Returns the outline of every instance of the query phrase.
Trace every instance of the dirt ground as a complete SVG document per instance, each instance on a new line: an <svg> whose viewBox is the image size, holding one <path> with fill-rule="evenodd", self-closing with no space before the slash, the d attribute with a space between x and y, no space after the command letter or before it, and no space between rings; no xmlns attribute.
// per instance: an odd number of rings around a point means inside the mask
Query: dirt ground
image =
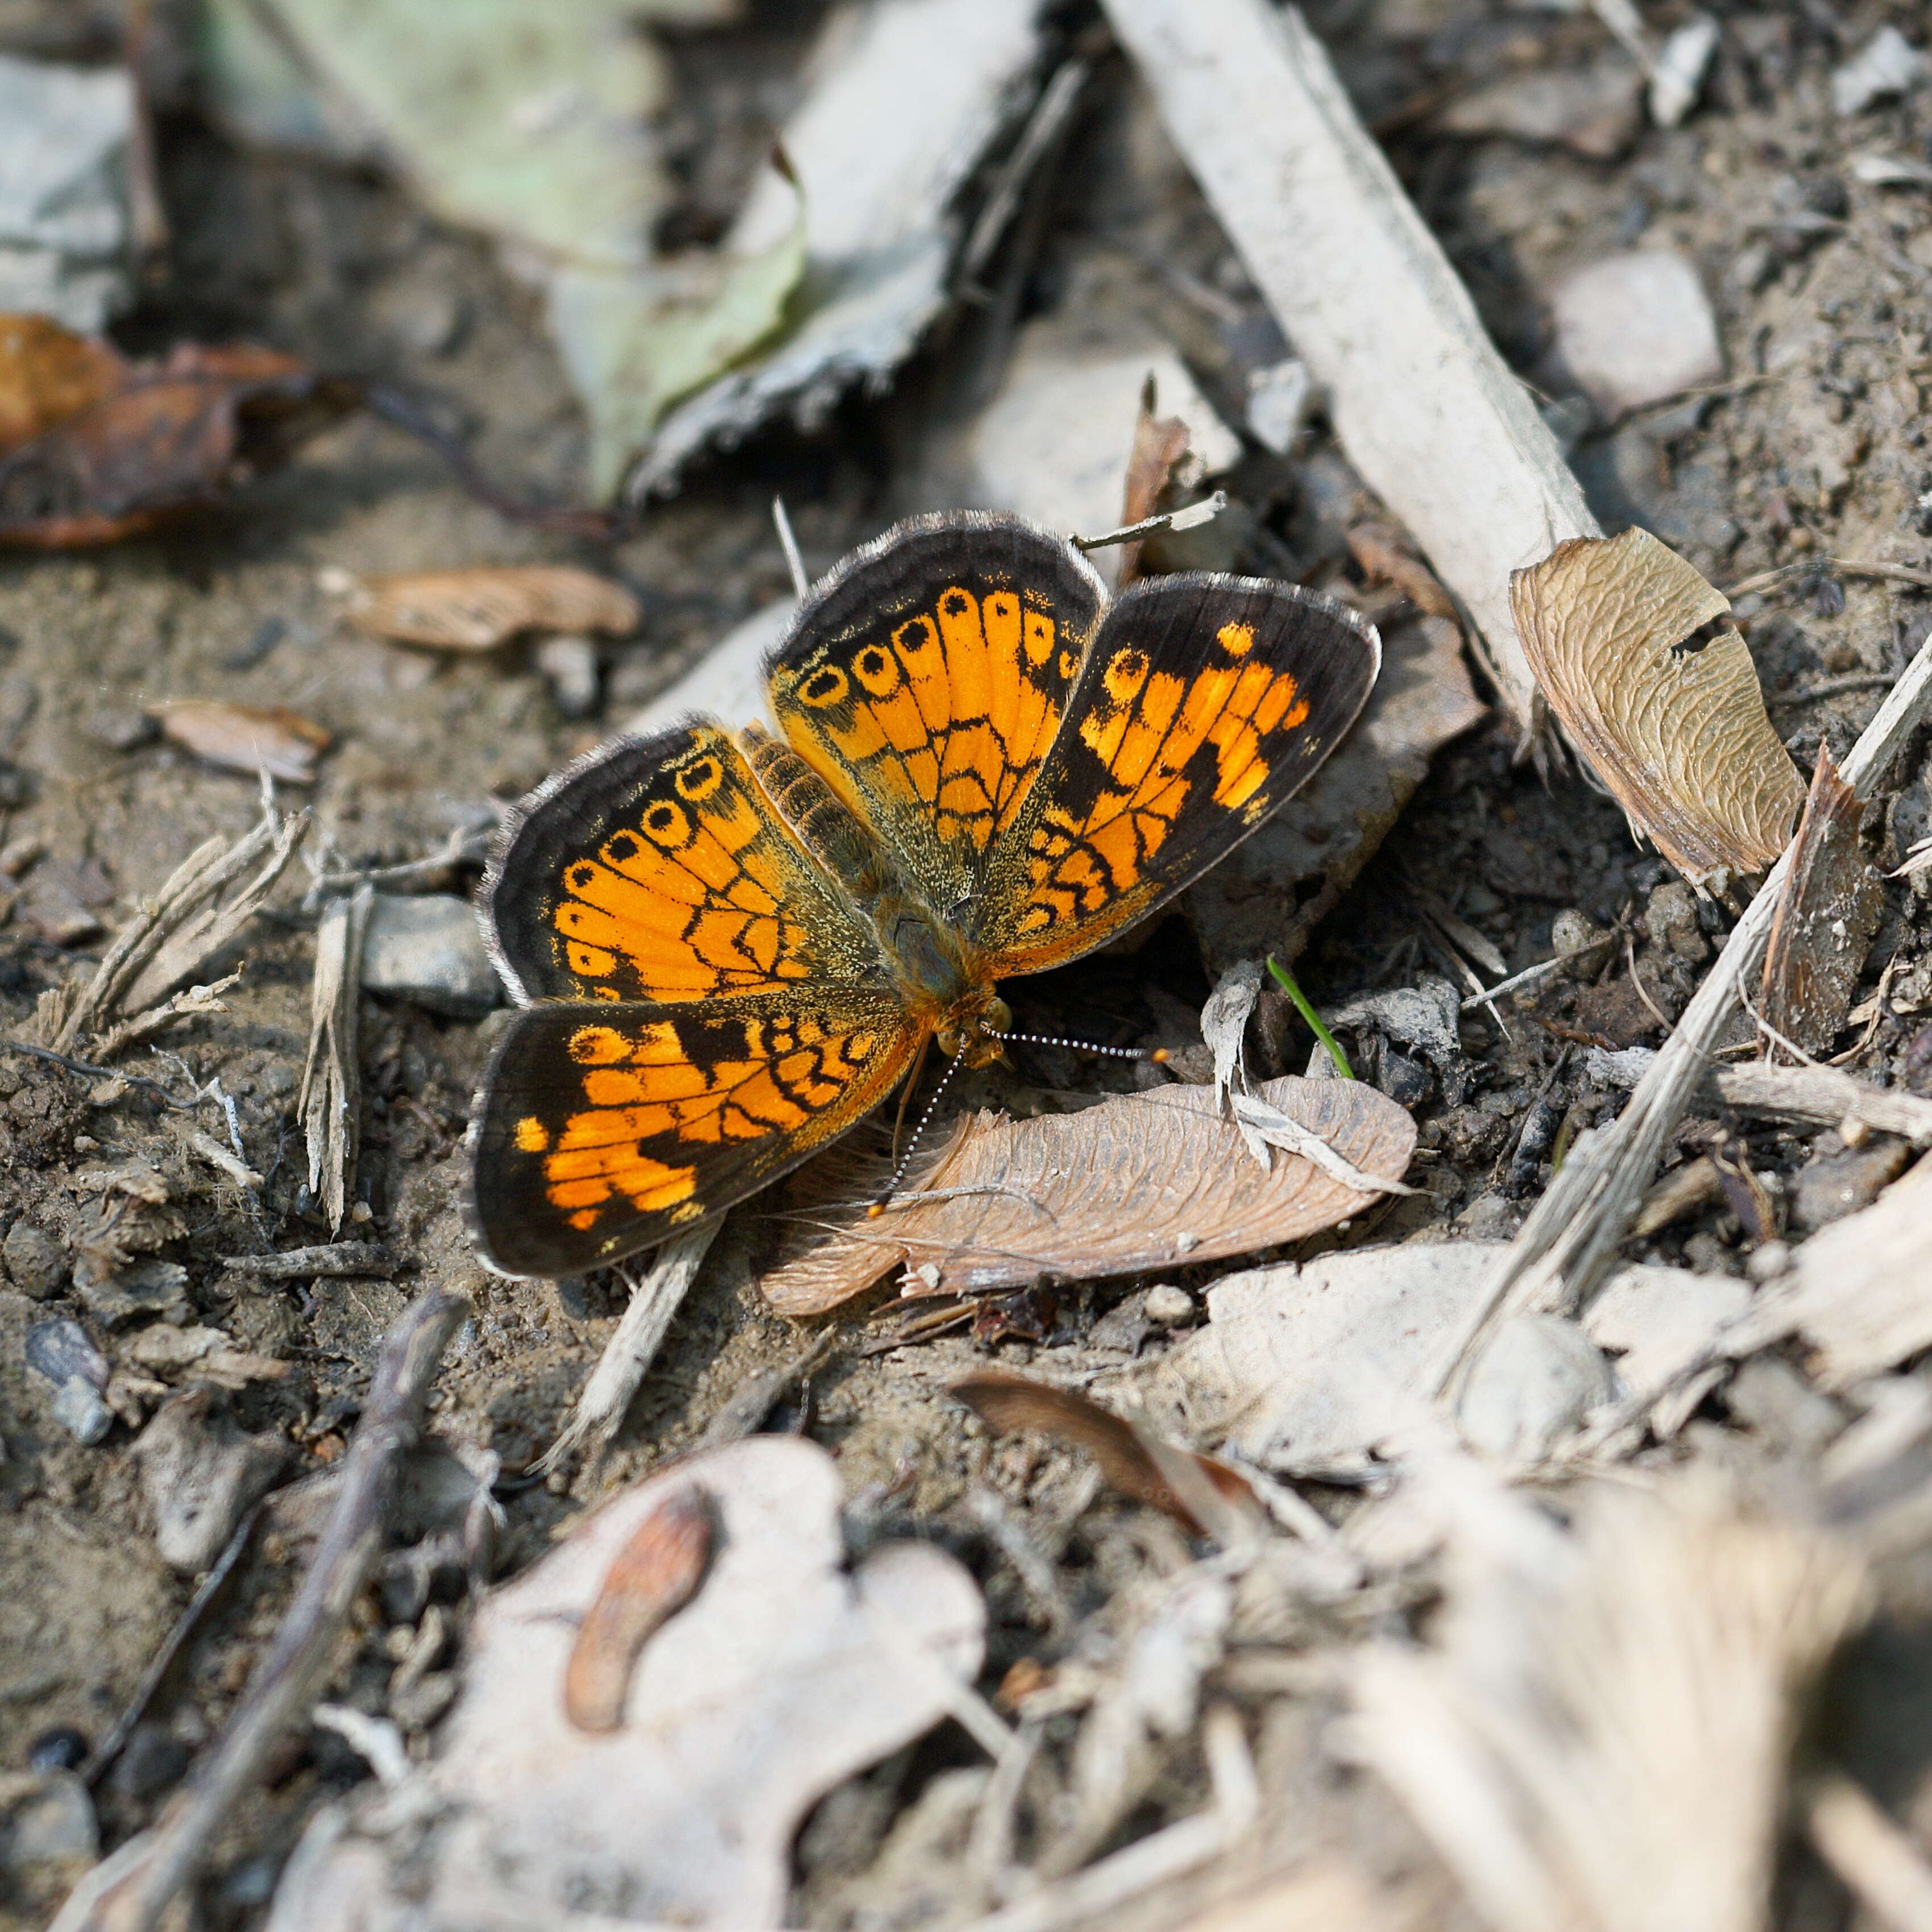
<svg viewBox="0 0 1932 1932"><path fill-rule="evenodd" d="M256 922L226 1011L127 1064L182 1093L219 1080L249 1164L266 1178L246 1191L196 1154L190 1129L224 1131L220 1107L166 1106L140 1087L99 1101L96 1082L22 1055L0 1054L0 1232L26 1223L67 1250L83 1238L103 1172L138 1159L160 1173L128 1239L180 1264L186 1305L169 1316L279 1360L280 1378L217 1396L238 1429L278 1445L281 1480L325 1468L342 1453L385 1325L423 1288L470 1298L432 1412L442 1435L501 1457L506 1526L495 1557L506 1576L528 1564L562 1523L613 1488L690 1448L733 1393L802 1338L764 1308L752 1282L773 1232L755 1200L734 1214L610 1453L520 1478L554 1436L613 1328L623 1286L488 1274L472 1255L457 1208L470 1096L493 1023L365 1002L366 1109L351 1226L397 1258L388 1275L266 1283L229 1264L329 1238L306 1178L294 1099L308 1034L314 913L303 866L371 869L433 852L619 724L743 617L786 592L768 505L784 496L814 574L902 508L932 383L847 404L824 436L772 435L695 474L613 550L573 544L506 520L468 496L432 454L378 422L352 417L217 512L109 550L0 555L0 844L44 848L0 926L0 1034L18 1036L43 992L97 958L106 936L201 839L246 830L259 810L253 781L199 764L142 722L166 699L292 706L334 735L301 795L315 826L271 916ZM1730 379L1709 394L1582 431L1571 453L1607 530L1641 523L1722 586L1812 563L1738 603L1773 718L1799 765L1844 754L1927 628L1932 592L1831 567L1834 558L1932 564L1932 193L1858 181L1852 157L1869 150L1932 157L1932 92L1836 118L1828 76L1887 20L1918 33L1922 14L1905 2L1718 8L1724 34L1702 107L1672 130L1634 125L1606 159L1562 146L1450 135L1429 104L1475 81L1600 58L1610 44L1588 13L1505 12L1464 0L1355 0L1314 17L1390 158L1525 380L1547 392L1550 290L1568 267L1624 248L1667 247L1697 263L1718 314ZM1654 896L1672 875L1630 840L1621 813L1574 777L1545 782L1498 720L1443 752L1299 968L1319 1006L1442 970L1418 898L1431 892L1480 930L1513 971L1546 958L1567 908L1633 936L1594 982L1556 981L1465 1024L1454 1068L1431 1068L1392 1047L1368 1070L1414 1112L1421 1192L1324 1242L1509 1234L1548 1179L1549 1121L1578 1129L1612 1117L1625 1096L1591 1084L1581 1045L1656 1045L1695 986L1727 914ZM578 490L585 439L528 290L374 176L242 152L188 112L158 129L171 239L164 274L119 338L133 350L187 338L272 344L318 364L428 392L459 422L478 460L502 488L563 502ZM989 1359L1072 1370L1121 1359L1094 1330L1154 1276L1074 1286L1010 1323L868 1353L866 1304L802 1399L787 1397L766 1426L802 1430L838 1456L856 1534L937 1539L987 1588L989 1695L1022 1658L1052 1664L1070 1641L963 1503L986 1484L1025 1514L1078 1620L1185 1555L1178 1532L1084 1486L1072 1453L995 1440L946 1394L963 1368ZM70 1727L91 1749L127 1706L196 1583L159 1554L133 1442L167 1371L134 1382L116 1426L85 1447L53 1418L46 1383L22 1371L29 1326L78 1316L124 1365L140 1323L110 1328L63 1286L0 1287L0 1767ZM1078 298L1153 322L1235 417L1246 370L1280 352L1260 302L1117 54L1104 59L1060 172L1028 306ZM446 658L371 641L344 624L317 574L576 560L616 574L645 613L637 637L608 648L600 711L567 719L521 647L480 658ZM974 1759L944 1732L827 1798L806 1827L788 1924L869 1928L946 1921L895 1823ZM272 1632L298 1565L272 1542L192 1642L97 1793L106 1845L145 1823L219 1728ZM1258 1761L1269 1802L1270 1855L1348 1842L1435 1888L1430 1923L1466 1923L1430 1852L1387 1796L1346 1772L1315 1768L1322 1696L1256 1696ZM1207 993L1201 936L1178 916L1112 955L1012 988L1018 1024L1181 1046ZM730 88L729 44L694 37L690 234L713 234L752 151L787 104L785 53L813 18L794 7L770 30L758 88ZM203 1923L259 1924L273 1874L314 1808L364 1774L340 1741L297 1739L200 1892ZM1342 532L1357 505L1326 431L1294 462L1250 454L1238 483L1286 573L1370 600ZM1864 1036L1852 1070L1932 1096L1932 874L1887 886L1859 998L1889 964L1894 1010ZM1924 1707L1932 1582L1922 1554L1899 1558L1882 1579L1887 1617L1844 1703L1903 1803L1918 1789L1894 1735ZM365 1603L332 1695L374 1713L415 1620ZM1852 1158L1832 1131L1744 1130L1750 1160L1789 1214L1807 1178ZM1626 1251L1706 1272L1743 1273L1735 1214L1707 1205ZM1870 816L1870 854L1883 868L1932 829L1932 766L1920 734L1888 804ZM1198 1801L1198 1751L1179 1745L1124 1834L1180 1816ZM1133 1082L1023 1048L1013 1097ZM1264 998L1257 1072L1301 1071L1312 1042L1273 994ZM1779 1923L1850 1923L1842 1895L1802 1859ZM1801 1452L1713 1393L1702 1415L1769 1464ZM35 908L63 892L98 922L58 940ZM52 1899L0 1896L0 1923L41 1923ZM1238 1262L1161 1276L1196 1297ZM1700 1152L1720 1124L1688 1120L1672 1159ZM1180 1906L1156 1894L1132 1923L1174 1923ZM1347 1612L1364 1628L1406 1612L1398 1600Z"/></svg>

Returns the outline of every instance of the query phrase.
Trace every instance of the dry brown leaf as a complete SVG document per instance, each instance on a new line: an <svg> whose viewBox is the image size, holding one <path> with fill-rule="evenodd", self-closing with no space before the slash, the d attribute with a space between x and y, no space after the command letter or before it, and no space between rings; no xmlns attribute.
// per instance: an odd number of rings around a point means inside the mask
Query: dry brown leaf
<svg viewBox="0 0 1932 1932"><path fill-rule="evenodd" d="M1783 850L1804 789L1768 718L1746 643L1728 618L1729 602L1690 566L1646 531L1633 528L1612 538L1575 538L1561 544L1539 564L1512 574L1510 596L1517 630L1540 687L1570 737L1643 835L1694 884L1720 869L1754 873L1771 864Z"/></svg>
<svg viewBox="0 0 1932 1932"><path fill-rule="evenodd" d="M1370 520L1357 524L1346 532L1346 542L1357 564L1370 580L1392 584L1422 615L1459 620L1454 602L1412 547L1405 533L1389 525Z"/></svg>
<svg viewBox="0 0 1932 1932"><path fill-rule="evenodd" d="M1821 746L1768 945L1762 982L1762 1017L1769 1026L1808 1053L1824 1050L1844 1024L1858 976L1883 908L1882 886L1859 846L1862 806L1852 788L1840 778L1827 748Z"/></svg>
<svg viewBox="0 0 1932 1932"><path fill-rule="evenodd" d="M1121 527L1130 526L1155 514L1173 471L1190 451L1191 432L1183 418L1156 417L1157 394L1154 378L1150 374L1142 391L1125 478ZM1143 541L1137 539L1120 545L1116 584L1122 589L1139 576Z"/></svg>
<svg viewBox="0 0 1932 1932"><path fill-rule="evenodd" d="M620 1729L638 1656L655 1631L692 1599L701 1582L714 1540L713 1512L701 1489L693 1487L674 1491L645 1517L614 1556L577 1633L564 1675L563 1696L566 1717L579 1730L604 1733Z"/></svg>
<svg viewBox="0 0 1932 1932"><path fill-rule="evenodd" d="M1016 1121L983 1114L963 1127L920 1182L873 1218L862 1208L842 1209L814 1222L835 1228L832 1238L783 1263L761 1282L770 1305L790 1316L820 1312L858 1294L897 1265L920 1268L932 1293L972 1292L1027 1283L1043 1274L1076 1280L1221 1258L1307 1236L1364 1210L1376 1197L1349 1188L1301 1157L1278 1152L1264 1171L1248 1152L1238 1127L1216 1105L1213 1088L1177 1084L1104 1102L1079 1112ZM1258 1096L1314 1133L1356 1168L1376 1178L1400 1180L1414 1149L1415 1126L1402 1108L1362 1082L1287 1078L1262 1084Z"/></svg>
<svg viewBox="0 0 1932 1932"><path fill-rule="evenodd" d="M1073 1444L1090 1453L1109 1486L1130 1499L1162 1509L1196 1534L1207 1531L1162 1467L1162 1461L1184 1456L1216 1494L1243 1514L1258 1516L1261 1509L1251 1483L1238 1471L1225 1462L1162 1442L1159 1456L1149 1447L1146 1432L1082 1394L1006 1372L986 1371L966 1378L952 1385L952 1393L998 1432L1036 1431Z"/></svg>
<svg viewBox="0 0 1932 1932"><path fill-rule="evenodd" d="M357 586L347 613L358 628L376 638L452 650L488 650L526 631L626 634L636 629L640 616L636 599L622 586L570 566L478 567L364 578Z"/></svg>
<svg viewBox="0 0 1932 1932"><path fill-rule="evenodd" d="M333 742L328 730L287 708L260 709L217 700L190 700L151 706L166 736L209 763L241 772L263 772L282 782L304 784L314 782L316 758Z"/></svg>
<svg viewBox="0 0 1932 1932"><path fill-rule="evenodd" d="M125 381L126 364L110 343L74 334L41 315L0 314L0 452L11 452L109 394Z"/></svg>
<svg viewBox="0 0 1932 1932"><path fill-rule="evenodd" d="M60 548L110 542L219 496L234 483L281 458L300 440L359 400L356 385L321 375L288 356L251 346L179 344L160 363L130 364L107 342L75 335L39 317L0 316L0 542Z"/></svg>

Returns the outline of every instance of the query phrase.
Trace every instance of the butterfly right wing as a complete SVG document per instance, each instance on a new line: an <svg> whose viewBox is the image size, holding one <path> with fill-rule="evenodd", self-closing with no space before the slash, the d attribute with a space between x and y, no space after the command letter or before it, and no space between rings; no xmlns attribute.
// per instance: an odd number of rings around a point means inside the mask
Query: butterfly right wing
<svg viewBox="0 0 1932 1932"><path fill-rule="evenodd" d="M816 986L688 1004L541 1004L514 1015L485 1072L471 1129L468 1219L472 1238L488 1265L511 1276L556 1278L609 1264L698 1226L788 1171L852 1126L887 1095L912 1062L920 1036L896 996L886 992Z"/></svg>
<svg viewBox="0 0 1932 1932"><path fill-rule="evenodd" d="M482 896L494 958L519 1004L546 999L684 1002L814 985L886 986L876 940L862 916L774 812L736 742L719 727L698 720L646 738L618 739L566 767L518 806L487 874Z"/></svg>

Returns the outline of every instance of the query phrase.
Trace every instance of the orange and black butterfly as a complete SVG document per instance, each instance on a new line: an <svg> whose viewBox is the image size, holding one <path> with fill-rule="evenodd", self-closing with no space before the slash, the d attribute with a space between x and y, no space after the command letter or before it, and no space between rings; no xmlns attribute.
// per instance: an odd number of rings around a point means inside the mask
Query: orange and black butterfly
<svg viewBox="0 0 1932 1932"><path fill-rule="evenodd" d="M1315 771L1355 718L1378 676L1381 647L1372 627L1322 598L1283 583L1190 572L1138 582L1114 601L1072 544L1012 517L964 513L912 520L854 554L811 592L765 668L780 736L694 720L655 736L616 739L560 772L514 811L484 883L485 927L497 965L519 1006L484 1078L471 1132L470 1224L485 1262L512 1276L560 1276L620 1259L722 1212L852 1127L903 1081L928 1040L970 1064L997 1058L1010 1018L997 982L1077 958L1159 908L1255 829Z"/></svg>

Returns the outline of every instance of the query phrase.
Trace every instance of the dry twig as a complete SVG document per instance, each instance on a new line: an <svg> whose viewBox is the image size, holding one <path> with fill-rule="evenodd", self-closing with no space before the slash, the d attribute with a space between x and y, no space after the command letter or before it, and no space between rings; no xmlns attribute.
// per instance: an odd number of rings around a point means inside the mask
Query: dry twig
<svg viewBox="0 0 1932 1932"><path fill-rule="evenodd" d="M1515 1239L1472 1321L1442 1386L1444 1394L1460 1389L1474 1356L1508 1316L1540 1310L1575 1307L1600 1286L1636 1214L1670 1133L1709 1069L1711 1054L1747 986L1757 976L1791 856L1788 848L1729 937L1723 950L1615 1124L1577 1139L1566 1162ZM1932 641L1928 641L1847 757L1841 775L1861 798L1869 796L1932 700Z"/></svg>
<svg viewBox="0 0 1932 1932"><path fill-rule="evenodd" d="M212 1840L262 1770L276 1742L310 1705L325 1680L352 1606L380 1559L404 1460L419 1440L429 1390L445 1348L470 1306L464 1298L438 1291L424 1294L403 1312L386 1335L362 1416L347 1454L335 1504L296 1595L218 1744L153 1826L94 1868L71 1895L55 1923L55 1932L154 1932L171 1901L200 1868Z"/></svg>
<svg viewBox="0 0 1932 1932"><path fill-rule="evenodd" d="M335 900L324 909L317 930L311 1004L311 1030L297 1106L304 1129L308 1160L308 1186L328 1214L332 1232L340 1228L359 1138L360 1072L358 1040L362 943L375 893L367 884L347 898Z"/></svg>

